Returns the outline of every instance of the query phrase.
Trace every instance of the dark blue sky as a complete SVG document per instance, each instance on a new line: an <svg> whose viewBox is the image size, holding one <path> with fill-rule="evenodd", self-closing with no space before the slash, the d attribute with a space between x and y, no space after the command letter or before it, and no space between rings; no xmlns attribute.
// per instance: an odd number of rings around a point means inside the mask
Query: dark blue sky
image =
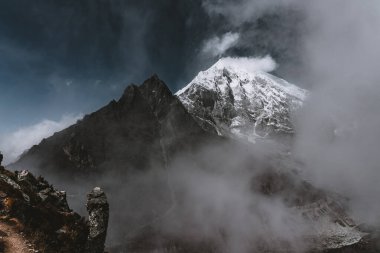
<svg viewBox="0 0 380 253"><path fill-rule="evenodd" d="M140 83L152 74L157 73L168 85L174 91L183 86L199 71L209 66L223 55L246 56L270 54L282 65L278 74L295 78L294 69L297 64L298 19L297 15L290 15L282 10L263 14L237 26L228 22L228 17L221 15L210 15L205 6L206 0L69 0L62 1L44 0L13 0L0 2L0 134L39 122L43 119L59 120L64 114L89 113L121 95L124 88L130 83ZM202 52L202 47L209 38L221 36L227 32L240 33L240 41L221 55L207 55Z"/></svg>

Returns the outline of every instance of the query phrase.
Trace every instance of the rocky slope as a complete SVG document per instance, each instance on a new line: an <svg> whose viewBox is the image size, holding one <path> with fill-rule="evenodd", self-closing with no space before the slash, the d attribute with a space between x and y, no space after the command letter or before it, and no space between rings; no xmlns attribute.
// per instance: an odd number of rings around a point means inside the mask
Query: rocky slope
<svg viewBox="0 0 380 253"><path fill-rule="evenodd" d="M307 91L276 77L262 71L249 72L233 63L230 58L223 58L207 70L201 72L185 87L176 93L176 94L188 111L193 115L202 128L208 131L215 131L220 135L232 137L236 137L254 142L255 139L273 135L291 134L294 132L291 119L292 113L300 107L307 95Z"/></svg>

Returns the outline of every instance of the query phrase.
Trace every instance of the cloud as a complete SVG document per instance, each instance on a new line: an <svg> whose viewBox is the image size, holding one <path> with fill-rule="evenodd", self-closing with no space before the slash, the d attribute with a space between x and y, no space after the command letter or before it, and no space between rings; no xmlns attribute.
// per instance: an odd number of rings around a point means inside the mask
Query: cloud
<svg viewBox="0 0 380 253"><path fill-rule="evenodd" d="M46 119L43 120L37 124L21 128L7 135L3 135L0 141L0 149L4 155L4 164L10 163L16 160L24 151L37 144L44 138L46 138L50 136L56 132L61 130L73 124L83 116L80 114L78 115L65 115L58 121L54 121Z"/></svg>
<svg viewBox="0 0 380 253"><path fill-rule="evenodd" d="M254 0L256 1L248 0L237 0L239 1L231 0L204 0L202 3L203 8L205 9L208 14L212 17L224 16L233 26L238 27L247 22L253 22L258 18L264 13L279 7L283 8L297 1L298 0Z"/></svg>
<svg viewBox="0 0 380 253"><path fill-rule="evenodd" d="M219 56L223 54L229 49L236 45L238 42L240 37L239 33L236 33L228 32L219 37L217 36L216 36L212 38L205 41L203 45L202 52L205 54L213 56Z"/></svg>
<svg viewBox="0 0 380 253"><path fill-rule="evenodd" d="M313 86L312 95L303 112L298 118L297 134L295 153L299 159L306 164L306 171L315 183L327 189L336 191L350 198L352 211L363 221L373 225L379 224L380 205L378 198L380 191L379 183L380 175L379 165L380 161L379 153L380 147L380 121L379 117L380 99L380 75L378 70L380 35L380 7L377 1L368 1L364 4L355 0L310 1L304 7L307 14L309 26L314 27L304 41L305 49L304 56L308 65L309 73L305 73Z"/></svg>
<svg viewBox="0 0 380 253"><path fill-rule="evenodd" d="M268 55L262 58L246 57L225 57L219 60L216 64L217 67L219 65L223 67L227 66L230 67L234 69L238 69L243 71L249 73L260 71L267 72L271 72L275 70L277 66L276 62L275 62L271 56Z"/></svg>
<svg viewBox="0 0 380 253"><path fill-rule="evenodd" d="M253 1L249 0L202 0L202 8L213 24L215 23L219 29L213 29L217 31L229 31L238 32L240 36L237 44L224 55L231 56L261 56L269 54L274 58L279 65L275 74L291 82L296 83L303 87L308 88L308 83L304 82L302 73L304 72L301 52L302 48L301 42L304 35L304 21L305 17L296 0L257 0ZM201 61L209 60L204 57Z"/></svg>

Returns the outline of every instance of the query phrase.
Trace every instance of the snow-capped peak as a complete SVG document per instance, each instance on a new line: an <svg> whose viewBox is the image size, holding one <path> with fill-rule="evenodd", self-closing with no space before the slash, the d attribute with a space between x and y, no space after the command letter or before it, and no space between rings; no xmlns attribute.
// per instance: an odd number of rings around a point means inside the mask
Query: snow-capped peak
<svg viewBox="0 0 380 253"><path fill-rule="evenodd" d="M177 92L176 94L183 104L203 128L210 131L215 131L220 135L244 138L253 141L258 137L262 137L274 134L287 134L293 132L293 127L290 119L292 112L301 106L307 95L306 91L266 72L275 70L276 64L269 56L260 59L252 58L222 58L207 70L201 72L186 86Z"/></svg>

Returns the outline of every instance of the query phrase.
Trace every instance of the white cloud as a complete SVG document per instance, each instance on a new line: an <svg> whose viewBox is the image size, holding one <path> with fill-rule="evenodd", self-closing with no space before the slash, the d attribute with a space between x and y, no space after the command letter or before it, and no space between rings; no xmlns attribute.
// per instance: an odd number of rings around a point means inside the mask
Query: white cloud
<svg viewBox="0 0 380 253"><path fill-rule="evenodd" d="M24 127L6 135L3 135L0 141L0 149L4 155L4 164L10 163L15 161L24 151L28 149L34 145L39 143L43 138L46 138L52 135L56 132L61 130L75 123L79 119L84 115L79 115L65 115L58 121L54 121L45 119L38 123L34 125Z"/></svg>
<svg viewBox="0 0 380 253"><path fill-rule="evenodd" d="M229 49L234 46L238 43L240 37L239 33L235 33L230 32L226 33L220 37L216 36L206 41L205 42L203 46L202 51L204 53L213 56L217 56L221 55Z"/></svg>
<svg viewBox="0 0 380 253"><path fill-rule="evenodd" d="M216 66L225 67L227 66L231 68L240 70L249 73L260 71L266 72L270 72L276 69L277 65L276 63L271 56L268 55L262 58L246 57L225 57L220 59L216 64Z"/></svg>

